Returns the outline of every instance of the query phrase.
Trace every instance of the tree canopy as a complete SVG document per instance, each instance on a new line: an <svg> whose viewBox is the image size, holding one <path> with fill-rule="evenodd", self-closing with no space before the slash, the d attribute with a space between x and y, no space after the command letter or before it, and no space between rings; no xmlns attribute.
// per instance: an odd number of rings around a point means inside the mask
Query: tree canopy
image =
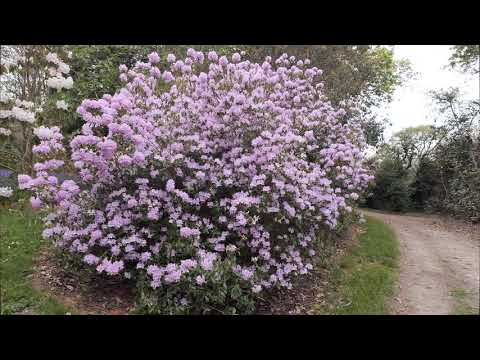
<svg viewBox="0 0 480 360"><path fill-rule="evenodd" d="M477 75L480 71L480 66L479 62L480 56L480 45L454 45L453 48L453 52L450 58L450 65L453 67L460 67L463 71L470 72Z"/></svg>

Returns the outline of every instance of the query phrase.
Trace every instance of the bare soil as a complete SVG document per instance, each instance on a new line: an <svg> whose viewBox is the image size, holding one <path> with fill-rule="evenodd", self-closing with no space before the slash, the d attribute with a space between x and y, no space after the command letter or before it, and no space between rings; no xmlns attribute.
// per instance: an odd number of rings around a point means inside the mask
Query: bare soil
<svg viewBox="0 0 480 360"><path fill-rule="evenodd" d="M67 272L59 266L58 261L51 252L45 249L36 260L34 266L34 271L31 278L32 286L36 289L45 293L51 296L78 315L127 315L134 307L134 297L132 285L123 281L113 280L100 276L85 276L80 273Z"/></svg>
<svg viewBox="0 0 480 360"><path fill-rule="evenodd" d="M402 215L372 211L368 210L363 213L379 219L392 226L400 242L400 272L397 291L391 305L393 314L425 315L438 315L458 313L459 299L457 294L463 294L460 300L466 302L467 306L475 313L479 313L479 299L480 277L479 273L480 251L480 226L469 224L446 217L435 215L412 214Z"/></svg>

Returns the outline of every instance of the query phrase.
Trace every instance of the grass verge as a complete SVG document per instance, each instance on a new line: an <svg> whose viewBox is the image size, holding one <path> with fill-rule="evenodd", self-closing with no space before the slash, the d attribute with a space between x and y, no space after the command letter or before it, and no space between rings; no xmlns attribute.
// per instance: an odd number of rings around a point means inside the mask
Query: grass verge
<svg viewBox="0 0 480 360"><path fill-rule="evenodd" d="M357 237L358 243L332 265L329 277L326 302L313 306L317 314L336 314L343 315L366 314L389 314L388 304L394 290L394 285L397 277L399 250L398 241L392 229L382 221L366 216L366 222L362 227L362 233Z"/></svg>
<svg viewBox="0 0 480 360"><path fill-rule="evenodd" d="M52 298L32 288L28 275L32 273L33 261L36 254L45 243L41 236L41 223L38 217L18 210L1 208L0 213L0 279L1 283L0 292L0 315L17 314L65 314L69 310Z"/></svg>
<svg viewBox="0 0 480 360"><path fill-rule="evenodd" d="M451 292L451 296L452 296L455 302L454 311L453 310L453 315L470 315L479 314L479 310L472 307L468 300L468 295L466 291L462 289L456 289Z"/></svg>

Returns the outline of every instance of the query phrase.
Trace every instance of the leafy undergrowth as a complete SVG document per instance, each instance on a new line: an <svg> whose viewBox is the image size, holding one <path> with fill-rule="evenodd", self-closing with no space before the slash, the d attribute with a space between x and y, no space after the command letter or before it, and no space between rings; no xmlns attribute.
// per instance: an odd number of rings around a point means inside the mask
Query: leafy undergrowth
<svg viewBox="0 0 480 360"><path fill-rule="evenodd" d="M399 253L398 242L391 228L381 221L368 217L362 229L362 233L357 237L358 243L337 261L333 263L328 282L327 299L324 303L314 305L315 313L320 314L336 314L343 315L366 314L389 314L388 303L394 291L394 285L397 275L397 264Z"/></svg>
<svg viewBox="0 0 480 360"><path fill-rule="evenodd" d="M33 288L30 280L32 275L34 257L45 243L41 236L41 223L37 217L29 213L14 209L8 209L2 208L0 212L0 277L1 281L0 298L0 314L66 314L70 310L53 298L42 293Z"/></svg>

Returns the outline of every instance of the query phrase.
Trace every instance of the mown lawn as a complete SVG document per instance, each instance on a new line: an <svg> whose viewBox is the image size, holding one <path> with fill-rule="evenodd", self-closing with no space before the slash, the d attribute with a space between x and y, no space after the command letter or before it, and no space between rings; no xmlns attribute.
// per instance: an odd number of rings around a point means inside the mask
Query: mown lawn
<svg viewBox="0 0 480 360"><path fill-rule="evenodd" d="M392 229L381 221L368 217L363 227L363 231L358 237L358 245L348 250L346 254L333 265L329 281L330 285L328 300L326 305L319 305L315 307L319 314L334 314L343 315L366 314L389 314L388 303L393 293L398 270L397 263L399 255L399 249L398 242Z"/></svg>
<svg viewBox="0 0 480 360"><path fill-rule="evenodd" d="M50 297L37 291L31 286L28 275L32 273L34 257L45 243L41 236L41 223L37 216L17 210L1 208L0 214L0 314L4 315L11 314L66 314L69 310Z"/></svg>

